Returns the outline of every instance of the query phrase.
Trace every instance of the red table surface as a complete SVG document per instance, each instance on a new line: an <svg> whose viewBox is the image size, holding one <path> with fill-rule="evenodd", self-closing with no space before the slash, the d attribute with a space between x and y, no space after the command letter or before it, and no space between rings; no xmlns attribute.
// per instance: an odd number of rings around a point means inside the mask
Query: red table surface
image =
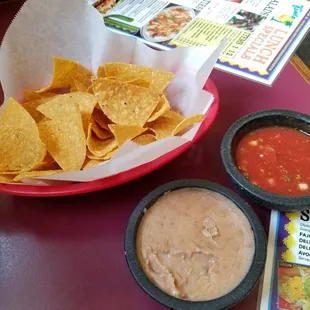
<svg viewBox="0 0 310 310"><path fill-rule="evenodd" d="M99 310L103 309L114 310L148 310L165 309L144 294L132 278L125 262L123 243L125 229L129 215L142 197L159 185L172 180L183 178L198 178L207 179L231 187L220 160L220 143L225 130L238 118L248 113L262 109L277 108L293 109L305 113L310 113L309 99L310 95L310 88L295 69L289 64L273 87L269 88L216 71L211 77L218 87L220 98L220 113L210 131L195 145L177 159L158 170L144 177L121 186L100 192L80 196L59 198L30 198L14 197L0 194L0 310ZM0 4L0 38L21 3ZM257 300L257 289L247 298L233 309L246 310L255 309ZM269 214L267 210L254 206L266 229L268 228Z"/></svg>

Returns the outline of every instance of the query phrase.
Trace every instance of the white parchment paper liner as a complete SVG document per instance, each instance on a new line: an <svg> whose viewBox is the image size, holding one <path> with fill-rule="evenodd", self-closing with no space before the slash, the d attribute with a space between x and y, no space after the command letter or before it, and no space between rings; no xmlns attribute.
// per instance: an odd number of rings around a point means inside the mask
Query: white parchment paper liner
<svg viewBox="0 0 310 310"><path fill-rule="evenodd" d="M223 41L219 46L178 48L170 51L156 51L134 38L114 33L105 27L100 13L83 0L66 1L60 0L28 0L17 15L7 31L2 43L0 53L0 76L5 98L13 97L18 100L23 100L23 89L38 89L48 84L52 77L52 55L76 60L96 73L98 66L106 62L117 61L149 66L174 72L176 77L166 90L166 94L173 109L180 111L185 117L199 113L206 113L213 101L213 96L202 89L225 43ZM139 146L129 140L120 148L112 159L97 166L83 171L64 173L41 178L45 180L52 180L54 186L55 180L64 181L77 181L84 182L104 178L133 168L153 160L193 139L201 124L197 124L180 137L170 137L145 146ZM46 185L50 182L37 179L24 179L27 184Z"/></svg>

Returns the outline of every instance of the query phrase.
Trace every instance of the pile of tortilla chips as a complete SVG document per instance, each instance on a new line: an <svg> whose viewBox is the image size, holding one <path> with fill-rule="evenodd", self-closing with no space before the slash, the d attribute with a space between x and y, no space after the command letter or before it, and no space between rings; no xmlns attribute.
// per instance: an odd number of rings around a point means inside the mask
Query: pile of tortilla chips
<svg viewBox="0 0 310 310"><path fill-rule="evenodd" d="M54 57L54 68L52 82L48 86L36 91L30 90L24 90L25 103L20 104L12 98L7 101L0 117L0 182L18 182L26 178L39 177L65 172L75 171L92 167L110 159L118 149L125 141L130 140L142 145L148 144L167 137L179 134L193 124L203 120L204 115L196 115L185 119L180 113L170 110L170 105L164 93L165 89L174 77L173 73L162 70L124 63L108 63L98 68L97 76L93 76L92 72L75 61Z"/></svg>

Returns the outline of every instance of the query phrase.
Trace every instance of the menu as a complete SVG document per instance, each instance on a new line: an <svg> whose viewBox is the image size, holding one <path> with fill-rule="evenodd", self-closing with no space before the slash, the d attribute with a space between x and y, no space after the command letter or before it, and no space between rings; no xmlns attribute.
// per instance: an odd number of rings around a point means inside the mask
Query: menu
<svg viewBox="0 0 310 310"><path fill-rule="evenodd" d="M310 1L302 0L175 0L171 2L159 0L88 0L103 16L106 26L115 31L137 37L155 48L166 50L189 45L195 46L216 45L226 37L228 41L216 65L218 69L267 85L271 86L299 44L310 28Z"/></svg>
<svg viewBox="0 0 310 310"><path fill-rule="evenodd" d="M267 260L263 282L260 310L310 310L310 209L305 211L292 213L281 213L276 211L272 211L270 225Z"/></svg>

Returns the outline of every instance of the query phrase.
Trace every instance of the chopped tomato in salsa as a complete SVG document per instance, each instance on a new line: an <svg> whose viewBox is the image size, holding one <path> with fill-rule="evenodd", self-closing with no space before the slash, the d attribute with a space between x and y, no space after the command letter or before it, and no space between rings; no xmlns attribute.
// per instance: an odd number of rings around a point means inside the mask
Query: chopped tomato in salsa
<svg viewBox="0 0 310 310"><path fill-rule="evenodd" d="M248 180L259 187L270 192L290 196L310 195L310 137L304 133L297 130L285 127L265 127L249 133L240 141L236 149L235 159L239 169Z"/></svg>

